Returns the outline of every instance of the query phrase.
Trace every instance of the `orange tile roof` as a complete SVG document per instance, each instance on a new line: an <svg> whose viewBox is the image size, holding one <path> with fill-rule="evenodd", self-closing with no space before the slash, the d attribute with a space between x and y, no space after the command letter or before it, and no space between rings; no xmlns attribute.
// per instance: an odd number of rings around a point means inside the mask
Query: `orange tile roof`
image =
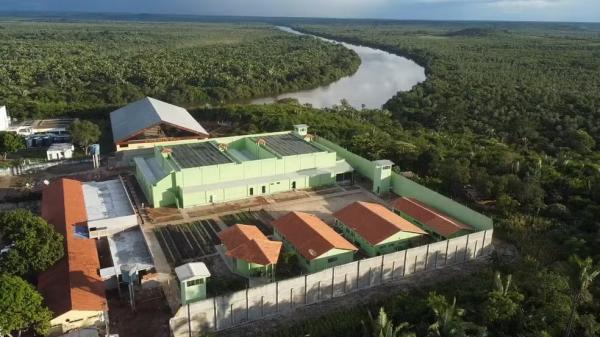
<svg viewBox="0 0 600 337"><path fill-rule="evenodd" d="M347 226L357 233L371 244L376 245L393 235L401 231L422 234L427 234L422 229L404 219L387 208L379 204L364 202L355 202L336 212L333 215Z"/></svg>
<svg viewBox="0 0 600 337"><path fill-rule="evenodd" d="M447 215L424 204L413 198L401 197L394 201L393 206L396 209L404 213L425 225L435 232L445 237L448 237L463 229L472 229L471 227Z"/></svg>
<svg viewBox="0 0 600 337"><path fill-rule="evenodd" d="M75 225L85 225L87 220L82 188L79 181L68 179L63 179L52 182L43 192L42 205L42 217L60 233L64 236L65 256L49 269L38 276L38 289L43 296L46 304L54 313L55 317L72 310L89 311L101 311L106 309L106 301L104 284L98 273L100 266L95 240L75 237Z"/></svg>
<svg viewBox="0 0 600 337"><path fill-rule="evenodd" d="M257 227L252 225L237 224L220 232L218 236L227 249L226 255L254 263L265 265L277 263L282 246L282 242L273 241L269 240Z"/></svg>
<svg viewBox="0 0 600 337"><path fill-rule="evenodd" d="M283 235L298 251L303 256L308 260L312 260L334 248L357 251L358 249L336 232L329 226L316 216L307 213L299 212L291 212L273 221L273 225L277 231Z"/></svg>

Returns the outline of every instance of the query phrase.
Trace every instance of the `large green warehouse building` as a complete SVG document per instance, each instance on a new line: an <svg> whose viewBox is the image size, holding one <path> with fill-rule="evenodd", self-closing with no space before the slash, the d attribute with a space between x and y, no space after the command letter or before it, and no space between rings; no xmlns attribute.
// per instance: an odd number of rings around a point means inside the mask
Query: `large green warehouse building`
<svg viewBox="0 0 600 337"><path fill-rule="evenodd" d="M207 139L183 144L164 146L156 146L152 156L134 158L137 179L150 204L154 207L174 206L181 207L197 206L298 189L328 185L338 181L351 178L353 169L345 160L337 157L336 152L314 141L307 131L307 125L296 125L292 131Z"/></svg>

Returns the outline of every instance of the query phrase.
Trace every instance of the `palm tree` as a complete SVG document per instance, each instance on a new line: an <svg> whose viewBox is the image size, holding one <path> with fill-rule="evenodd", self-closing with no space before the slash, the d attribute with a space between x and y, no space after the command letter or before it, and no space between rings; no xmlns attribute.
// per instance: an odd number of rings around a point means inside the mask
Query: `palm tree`
<svg viewBox="0 0 600 337"><path fill-rule="evenodd" d="M593 260L589 257L585 259L582 259L577 256L574 256L570 259L576 271L572 274L571 281L571 286L573 291L570 317L565 336L569 337L572 331L576 310L584 295L597 276L600 275L600 267L593 265Z"/></svg>
<svg viewBox="0 0 600 337"><path fill-rule="evenodd" d="M496 272L494 277L494 281L495 291L504 296L508 295L512 280L512 275L508 274L506 280L505 284L502 280L502 277L500 273Z"/></svg>
<svg viewBox="0 0 600 337"><path fill-rule="evenodd" d="M452 304L449 304L447 300L443 295L439 295L434 292L429 294L428 300L428 304L434 313L436 320L428 327L428 336L435 337L467 337L467 331L471 331L475 333L475 336L486 336L486 329L469 322L463 321L462 317L465 313L464 309L456 307L456 298L453 298Z"/></svg>
<svg viewBox="0 0 600 337"><path fill-rule="evenodd" d="M399 326L394 326L393 322L389 319L385 311L382 306L379 311L378 317L374 319L370 311L369 316L370 321L369 328L362 321L363 329L363 333L365 337L413 337L417 336L414 333L406 331L410 326L408 323L404 322L398 325Z"/></svg>

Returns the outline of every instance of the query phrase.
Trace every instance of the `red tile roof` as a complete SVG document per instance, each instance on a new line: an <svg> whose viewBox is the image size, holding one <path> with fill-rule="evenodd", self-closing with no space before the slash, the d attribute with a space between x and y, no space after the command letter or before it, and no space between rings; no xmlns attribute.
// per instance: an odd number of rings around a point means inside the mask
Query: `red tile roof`
<svg viewBox="0 0 600 337"><path fill-rule="evenodd" d="M312 260L335 248L339 249L357 251L358 249L336 232L329 226L320 219L313 215L301 212L292 212L273 221L273 225L277 231L283 235L298 251L303 256L308 260Z"/></svg>
<svg viewBox="0 0 600 337"><path fill-rule="evenodd" d="M43 191L42 206L42 217L65 237L65 256L49 269L38 276L38 289L43 296L46 304L54 313L55 317L72 310L89 311L101 311L106 309L106 301L104 284L98 273L100 266L95 240L75 237L75 225L85 225L87 220L82 188L79 181L68 179L62 179L53 182Z"/></svg>
<svg viewBox="0 0 600 337"><path fill-rule="evenodd" d="M364 202L355 202L336 212L333 215L347 226L357 233L371 244L374 245L378 244L395 234L402 231L407 232L421 234L427 234L422 229L404 219L387 208L379 204Z"/></svg>
<svg viewBox="0 0 600 337"><path fill-rule="evenodd" d="M424 204L413 198L401 197L394 201L393 206L396 209L404 213L425 225L435 232L445 237L448 237L464 229L472 229L471 227L447 215Z"/></svg>
<svg viewBox="0 0 600 337"><path fill-rule="evenodd" d="M282 242L273 241L269 240L257 227L252 225L237 224L220 232L218 236L227 249L226 255L254 263L265 265L273 264L277 263L282 246Z"/></svg>

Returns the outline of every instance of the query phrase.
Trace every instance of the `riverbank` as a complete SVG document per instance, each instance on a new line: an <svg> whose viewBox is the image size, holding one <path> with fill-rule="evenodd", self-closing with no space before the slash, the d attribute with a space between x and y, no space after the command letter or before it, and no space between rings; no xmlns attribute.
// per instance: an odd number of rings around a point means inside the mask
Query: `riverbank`
<svg viewBox="0 0 600 337"><path fill-rule="evenodd" d="M259 104L272 103L278 100L293 98L304 104L309 104L317 108L331 107L339 104L343 100L355 108L380 108L400 91L407 91L427 79L425 69L415 62L404 57L379 49L339 41L316 35L304 33L288 27L277 27L280 29L291 34L312 36L324 41L336 44L340 44L356 53L361 58L361 63L357 71L351 75L340 79L328 85L309 90L304 90L251 100L251 104Z"/></svg>

